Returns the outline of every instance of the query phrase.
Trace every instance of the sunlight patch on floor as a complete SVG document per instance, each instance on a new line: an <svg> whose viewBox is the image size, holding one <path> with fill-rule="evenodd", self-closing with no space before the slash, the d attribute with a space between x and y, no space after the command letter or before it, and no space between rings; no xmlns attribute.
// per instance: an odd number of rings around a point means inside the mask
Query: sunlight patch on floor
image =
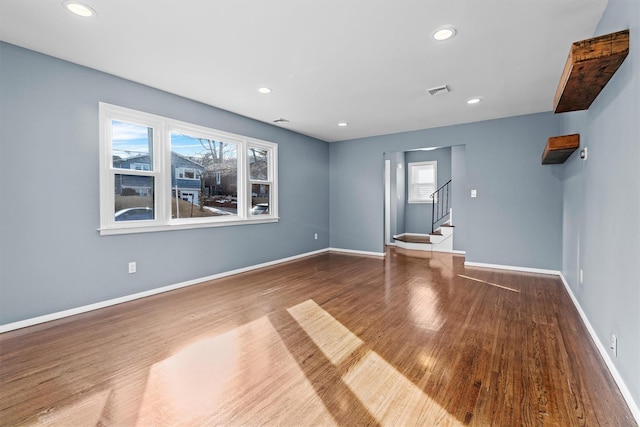
<svg viewBox="0 0 640 427"><path fill-rule="evenodd" d="M486 281L479 279L463 275L458 274L459 277L474 281L479 282L493 286L499 288L513 292L520 293L520 291L519 290L500 285Z"/></svg>
<svg viewBox="0 0 640 427"><path fill-rule="evenodd" d="M429 352L421 350L419 355L418 360L423 367L426 372L433 372L434 368L437 366L438 362L436 358Z"/></svg>
<svg viewBox="0 0 640 427"><path fill-rule="evenodd" d="M431 268L437 268L442 276L447 279L453 279L454 275L454 257L448 256L444 256L436 252L434 252L429 264Z"/></svg>
<svg viewBox="0 0 640 427"><path fill-rule="evenodd" d="M438 425L461 426L461 423L374 351L368 350L363 358L357 361L342 378L343 381L373 417L382 425ZM343 362L364 342L312 300L308 300L288 310L313 341L334 364ZM430 326L439 323L433 316L428 315L426 320ZM433 295L426 293L419 297L432 299Z"/></svg>
<svg viewBox="0 0 640 427"><path fill-rule="evenodd" d="M405 377L375 352L369 351L342 379L364 405L375 419L382 425L439 425L462 426L462 424Z"/></svg>
<svg viewBox="0 0 640 427"><path fill-rule="evenodd" d="M210 407L216 407L224 396L225 387L230 384L237 367L241 334L236 329L212 339L198 341L174 355L152 366L145 391L140 411L139 425L148 425L159 422L173 423L206 415ZM254 325L248 324L249 329Z"/></svg>
<svg viewBox="0 0 640 427"><path fill-rule="evenodd" d="M199 340L160 362L153 365L149 374L137 421L138 426L208 425L221 424L231 425L273 423L290 423L306 420L311 423L334 424L332 417L267 317L263 317L217 336ZM252 411L237 413L236 407L253 407ZM287 401L293 402L288 406L282 403ZM303 402L305 413L301 414Z"/></svg>
<svg viewBox="0 0 640 427"><path fill-rule="evenodd" d="M415 325L421 328L434 331L438 331L443 324L442 319L438 311L439 299L437 294L431 287L423 286L412 286L410 289L410 311L412 320Z"/></svg>
<svg viewBox="0 0 640 427"><path fill-rule="evenodd" d="M137 420L136 426L277 424L282 425L334 425L336 421L269 319L265 316L219 335L202 339L187 346L171 356L153 365L150 369ZM457 420L374 351L366 349L364 342L311 299L286 309L300 327L335 367L346 362L354 364L342 374L342 381L374 419L382 425L461 425ZM252 410L237 411L241 406ZM364 356L359 360L355 357L357 353ZM433 298L425 294L421 298ZM435 321L429 317L429 325Z"/></svg>
<svg viewBox="0 0 640 427"><path fill-rule="evenodd" d="M287 309L290 314L324 354L335 366L340 363L362 345L363 341L319 306L312 300L307 300L302 303Z"/></svg>
<svg viewBox="0 0 640 427"><path fill-rule="evenodd" d="M80 401L69 406L59 409L46 410L38 415L38 425L51 426L61 426L98 425L104 412L111 393L110 389L92 393Z"/></svg>

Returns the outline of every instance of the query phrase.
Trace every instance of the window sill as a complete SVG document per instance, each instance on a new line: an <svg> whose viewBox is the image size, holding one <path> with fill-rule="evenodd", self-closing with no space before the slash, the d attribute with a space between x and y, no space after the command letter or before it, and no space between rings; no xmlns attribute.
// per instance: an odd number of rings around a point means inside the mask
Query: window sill
<svg viewBox="0 0 640 427"><path fill-rule="evenodd" d="M140 225L129 227L97 228L101 236L129 234L156 232L206 228L245 225L255 224L274 223L279 221L280 217L266 217L268 218L231 219L212 222L208 221L193 221L161 225Z"/></svg>

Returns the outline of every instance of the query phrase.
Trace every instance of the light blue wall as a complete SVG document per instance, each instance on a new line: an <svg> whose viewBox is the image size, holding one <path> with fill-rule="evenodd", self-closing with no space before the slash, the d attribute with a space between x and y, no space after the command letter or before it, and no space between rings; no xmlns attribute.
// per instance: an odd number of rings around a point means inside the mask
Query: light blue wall
<svg viewBox="0 0 640 427"><path fill-rule="evenodd" d="M541 166L541 155L548 138L561 133L561 119L550 112L488 121L338 142L330 144L330 242L332 247L381 253L383 249L383 152L407 151L423 147L465 145L467 187L478 189L478 197L470 200L467 193L466 249L467 261L555 270L560 270L562 265L562 182L558 166Z"/></svg>
<svg viewBox="0 0 640 427"><path fill-rule="evenodd" d="M405 153L401 152L385 153L384 159L390 161L390 235L391 243L393 243L393 236L404 233L405 231L405 177L404 173L405 163Z"/></svg>
<svg viewBox="0 0 640 427"><path fill-rule="evenodd" d="M466 146L461 145L451 147L452 190L453 194L452 198L453 214L452 222L455 228L453 235L453 249L457 251L465 251L466 246L467 220L467 194L469 194L466 177Z"/></svg>
<svg viewBox="0 0 640 427"><path fill-rule="evenodd" d="M82 306L239 268L288 257L328 247L329 212L328 179L329 147L326 143L93 70L3 43L0 47L0 239L0 325ZM99 224L98 143L98 101L118 105L239 134L279 143L279 208L281 219L279 223L100 237L96 230ZM127 272L128 261L137 261L138 273L131 275ZM317 231L319 240L312 239Z"/></svg>
<svg viewBox="0 0 640 427"><path fill-rule="evenodd" d="M394 234L401 234L406 232L406 223L405 219L406 215L406 187L407 183L405 170L406 168L406 155L402 152L396 153L397 159L397 163L395 168L396 178L396 190L397 212L396 225L397 223L397 232ZM398 168L398 164L402 164L402 168Z"/></svg>
<svg viewBox="0 0 640 427"><path fill-rule="evenodd" d="M414 162L433 161L437 161L437 188L443 185L450 180L452 175L451 166L451 147L441 148L441 149L426 151L411 151L406 153L406 159L405 176L408 184L408 164ZM431 232L432 212L432 203L407 203L405 209L405 232L423 234ZM409 189L407 188L406 198L408 201L408 193ZM450 197L454 194L450 190Z"/></svg>
<svg viewBox="0 0 640 427"><path fill-rule="evenodd" d="M353 151L354 147L349 143L330 143L329 181L330 191L336 192L330 198L330 246L341 249L347 249L383 253L384 239L384 153L391 150L372 150L363 145L361 150Z"/></svg>
<svg viewBox="0 0 640 427"><path fill-rule="evenodd" d="M640 30L640 3L636 0L610 0L595 36L630 28L630 53L623 64L587 111L563 114L564 134L580 133L581 147L588 147L588 158L583 162L576 153L563 165L563 224L563 273L604 348L609 348L611 334L618 336L618 356L612 359L637 404L640 405ZM579 269L583 269L583 285L579 281Z"/></svg>

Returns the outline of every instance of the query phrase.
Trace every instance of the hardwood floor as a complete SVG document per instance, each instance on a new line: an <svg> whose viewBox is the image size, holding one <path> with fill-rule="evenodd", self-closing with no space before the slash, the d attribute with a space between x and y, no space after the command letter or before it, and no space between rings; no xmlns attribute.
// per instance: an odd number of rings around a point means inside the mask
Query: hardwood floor
<svg viewBox="0 0 640 427"><path fill-rule="evenodd" d="M29 425L94 426L326 425L627 426L636 425L558 277L465 267L461 256L435 253L429 258L406 257L390 249L386 259L327 253L0 335L0 424L4 426Z"/></svg>

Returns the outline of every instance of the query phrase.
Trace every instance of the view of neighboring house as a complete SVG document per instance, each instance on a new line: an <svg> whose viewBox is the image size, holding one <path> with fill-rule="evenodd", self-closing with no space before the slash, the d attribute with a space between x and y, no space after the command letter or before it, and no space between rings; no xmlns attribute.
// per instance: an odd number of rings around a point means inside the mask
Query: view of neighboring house
<svg viewBox="0 0 640 427"><path fill-rule="evenodd" d="M173 190L172 198L176 192L178 197L184 200L191 202L196 205L200 205L200 191L202 187L202 181L204 166L189 159L172 151L171 162L173 167L171 176L172 180L171 186Z"/></svg>
<svg viewBox="0 0 640 427"><path fill-rule="evenodd" d="M171 161L173 166L171 176L171 186L173 190L172 198L176 191L179 198L193 203L196 205L200 205L200 192L202 188L202 181L205 168L200 164L188 158L174 152L172 152ZM115 193L123 196L132 195L148 196L152 194L152 181L145 176L130 175L124 174L117 175L115 186ZM147 153L142 155L134 156L124 159L118 158L114 158L113 163L115 168L134 170L150 170L151 159Z"/></svg>

